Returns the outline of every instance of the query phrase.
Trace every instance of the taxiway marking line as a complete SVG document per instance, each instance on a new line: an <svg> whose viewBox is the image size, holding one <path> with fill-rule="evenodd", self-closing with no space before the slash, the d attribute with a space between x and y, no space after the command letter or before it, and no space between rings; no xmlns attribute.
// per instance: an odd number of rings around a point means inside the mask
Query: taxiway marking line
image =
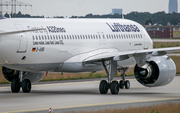
<svg viewBox="0 0 180 113"><path fill-rule="evenodd" d="M142 100L129 101L119 102L115 102L103 103L91 104L81 105L69 106L55 107L51 107L54 109L64 109L73 108L88 107L97 106L110 105L119 104L134 103L148 102L159 101L176 100L180 99L180 97L176 97L178 98L166 98L156 99ZM46 111L50 108L41 108L39 109L24 110L16 111L2 112L5 113L15 113L30 112L41 111L46 110Z"/></svg>

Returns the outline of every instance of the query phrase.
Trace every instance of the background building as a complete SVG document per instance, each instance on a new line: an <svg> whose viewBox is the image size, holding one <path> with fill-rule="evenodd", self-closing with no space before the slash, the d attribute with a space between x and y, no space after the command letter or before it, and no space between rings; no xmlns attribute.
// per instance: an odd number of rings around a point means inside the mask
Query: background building
<svg viewBox="0 0 180 113"><path fill-rule="evenodd" d="M145 26L146 29L148 33L151 38L180 38L180 26L172 26L169 25L165 26Z"/></svg>
<svg viewBox="0 0 180 113"><path fill-rule="evenodd" d="M172 12L178 13L178 4L177 0L169 0L169 13L174 13Z"/></svg>
<svg viewBox="0 0 180 113"><path fill-rule="evenodd" d="M122 15L123 14L123 10L121 9L112 9L112 14L111 12L112 15L117 14Z"/></svg>

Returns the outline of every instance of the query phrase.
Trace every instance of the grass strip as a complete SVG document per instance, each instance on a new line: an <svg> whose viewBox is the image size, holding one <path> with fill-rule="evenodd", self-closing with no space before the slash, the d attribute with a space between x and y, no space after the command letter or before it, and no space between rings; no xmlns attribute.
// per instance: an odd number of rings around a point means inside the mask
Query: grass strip
<svg viewBox="0 0 180 113"><path fill-rule="evenodd" d="M180 113L180 103L164 103L162 104L157 104L149 106L135 107L128 107L124 109L106 109L95 111L91 110L93 111L68 111L63 113Z"/></svg>

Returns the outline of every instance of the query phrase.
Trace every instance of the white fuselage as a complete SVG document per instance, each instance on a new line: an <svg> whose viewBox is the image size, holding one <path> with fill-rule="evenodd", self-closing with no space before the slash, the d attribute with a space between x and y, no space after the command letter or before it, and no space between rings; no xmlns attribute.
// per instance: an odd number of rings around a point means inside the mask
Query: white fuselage
<svg viewBox="0 0 180 113"><path fill-rule="evenodd" d="M11 35L4 35L0 36L0 61L1 65L8 67L12 69L27 71L41 71L64 72L77 72L98 71L103 70L102 64L89 64L85 65L81 62L87 58L94 55L108 50L112 52L137 51L136 50L152 49L153 45L152 41L143 26L135 22L129 20L121 19L0 19L0 31L9 31L33 29L42 28L46 28L43 30L23 33L19 34ZM130 66L136 64L135 60L131 57L130 59L118 62L118 66Z"/></svg>

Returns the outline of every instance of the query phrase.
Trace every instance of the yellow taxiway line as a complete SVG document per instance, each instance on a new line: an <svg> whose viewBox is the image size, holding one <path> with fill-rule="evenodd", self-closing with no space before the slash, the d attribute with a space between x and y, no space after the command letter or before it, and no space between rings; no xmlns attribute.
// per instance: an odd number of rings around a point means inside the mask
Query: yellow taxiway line
<svg viewBox="0 0 180 113"><path fill-rule="evenodd" d="M127 101L121 102L116 102L102 103L92 104L80 105L68 106L56 107L52 107L52 109L64 109L73 108L88 107L97 106L110 105L119 104L134 103L149 102L158 101L162 101L175 100L180 99L180 97L176 97L178 98L164 98L156 99L142 100ZM2 112L5 113L16 113L29 112L33 112L46 110L46 111L50 108L40 108L38 109L24 110L16 111Z"/></svg>

